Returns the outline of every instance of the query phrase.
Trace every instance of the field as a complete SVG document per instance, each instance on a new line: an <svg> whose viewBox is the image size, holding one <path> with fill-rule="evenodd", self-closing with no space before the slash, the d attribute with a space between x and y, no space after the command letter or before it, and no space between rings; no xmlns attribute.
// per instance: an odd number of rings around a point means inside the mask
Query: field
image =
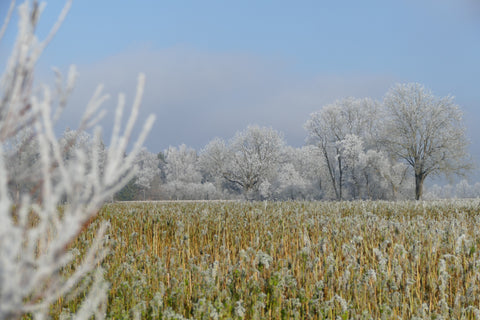
<svg viewBox="0 0 480 320"><path fill-rule="evenodd" d="M111 251L103 264L104 274L110 285L107 319L405 319L480 319L480 202L476 200L442 202L327 202L305 203L300 202L266 203L218 202L109 204L105 206L87 231L81 235L73 249L79 259L92 238L100 220L109 220L111 225L106 241ZM77 300L61 300L52 309L53 318L69 319L69 312L74 312L79 304ZM63 271L68 274L74 264Z"/></svg>

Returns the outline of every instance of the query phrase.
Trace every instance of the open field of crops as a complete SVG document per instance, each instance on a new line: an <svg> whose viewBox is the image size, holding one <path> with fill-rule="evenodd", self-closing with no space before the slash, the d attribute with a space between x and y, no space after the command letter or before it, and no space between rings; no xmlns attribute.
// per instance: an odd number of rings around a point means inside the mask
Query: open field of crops
<svg viewBox="0 0 480 320"><path fill-rule="evenodd" d="M480 201L417 202L265 203L146 203L106 205L87 231L78 240L73 249L79 260L86 245L90 243L99 220L109 220L111 225L106 241L111 250L103 265L106 278L110 284L107 319L382 319L480 319ZM55 318L69 319L69 312L74 311L79 302L62 300L51 310Z"/></svg>

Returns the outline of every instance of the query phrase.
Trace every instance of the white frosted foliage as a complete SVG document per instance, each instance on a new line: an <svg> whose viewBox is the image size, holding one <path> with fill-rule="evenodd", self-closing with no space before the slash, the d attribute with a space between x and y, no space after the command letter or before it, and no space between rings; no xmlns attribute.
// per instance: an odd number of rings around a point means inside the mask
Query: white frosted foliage
<svg viewBox="0 0 480 320"><path fill-rule="evenodd" d="M239 186L243 191L245 197L250 198L255 196L262 184L267 182L275 176L280 163L281 151L285 144L283 137L279 132L271 128L255 126L250 126L245 130L237 133L229 143L228 150L227 164L224 170L223 175L226 180ZM262 193L269 194L265 183L262 188Z"/></svg>
<svg viewBox="0 0 480 320"><path fill-rule="evenodd" d="M146 189L150 188L150 185L154 177L160 173L160 169L158 168L159 160L156 154L149 152L146 148L142 148L138 154L136 160L137 169L136 178L135 184L141 188Z"/></svg>
<svg viewBox="0 0 480 320"><path fill-rule="evenodd" d="M96 269L107 252L102 240L108 225L103 223L99 228L97 237L71 276L64 279L60 270L74 258L67 249L95 216L103 203L122 187L133 176L131 170L145 138L153 123L153 117L149 118L128 156L124 157L139 110L145 80L143 75L139 76L136 98L125 129L121 129L123 98L119 98L113 132L108 149L104 152L100 128L95 128L89 143L90 151L84 147L85 131L94 128L103 114L100 105L108 98L99 87L89 102L76 130L67 132L63 140L56 137L55 126L73 88L76 72L74 66L70 69L65 83L58 72L55 91L45 84L36 90L33 83L36 64L43 50L58 29L70 6L68 2L45 40L37 39L34 33L43 6L26 2L18 7L18 34L0 82L0 319L15 319L28 312L36 319L43 319L47 317L50 305L68 293L83 279L89 279L91 287L74 319L100 318L104 316L107 286L99 270L93 278L88 276ZM19 187L12 194L12 182L19 186L27 177L32 188ZM8 166L28 152L28 161L17 161L15 171ZM28 173L28 177L14 176L23 169Z"/></svg>
<svg viewBox="0 0 480 320"><path fill-rule="evenodd" d="M449 176L466 173L473 167L467 150L468 142L466 138L462 112L451 96L437 97L429 90L417 83L408 83L406 84L398 84L387 92L384 102L388 115L385 122L384 143L387 149L392 156L403 161L412 168L415 179L415 199L422 199L424 182L427 177L442 175Z"/></svg>

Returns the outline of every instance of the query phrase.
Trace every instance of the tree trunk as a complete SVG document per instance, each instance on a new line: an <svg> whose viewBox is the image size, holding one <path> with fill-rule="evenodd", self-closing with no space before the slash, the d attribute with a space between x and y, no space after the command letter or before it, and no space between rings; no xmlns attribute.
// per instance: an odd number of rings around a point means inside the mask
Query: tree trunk
<svg viewBox="0 0 480 320"><path fill-rule="evenodd" d="M392 191L392 196L394 201L398 200L397 199L397 188L393 181L391 180L390 179L390 183Z"/></svg>
<svg viewBox="0 0 480 320"><path fill-rule="evenodd" d="M342 192L344 191L342 189L343 185L343 179L342 160L339 154L339 151L337 150L338 161L339 175L339 181L338 185L339 193L338 192L339 196L340 197L336 200L342 200L343 196Z"/></svg>
<svg viewBox="0 0 480 320"><path fill-rule="evenodd" d="M415 198L416 200L420 200L422 198L423 194L423 185L425 178L426 177L422 174L415 174Z"/></svg>
<svg viewBox="0 0 480 320"><path fill-rule="evenodd" d="M329 174L332 184L335 194L337 200L340 200L341 196L337 188L336 181L334 173L334 170L328 156L328 153L326 147L323 146L321 147L324 155L328 170Z"/></svg>

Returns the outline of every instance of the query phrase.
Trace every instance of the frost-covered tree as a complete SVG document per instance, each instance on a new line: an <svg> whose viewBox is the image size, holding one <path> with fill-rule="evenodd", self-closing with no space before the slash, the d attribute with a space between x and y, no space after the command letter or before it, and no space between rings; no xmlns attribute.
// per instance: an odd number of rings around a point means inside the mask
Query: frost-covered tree
<svg viewBox="0 0 480 320"><path fill-rule="evenodd" d="M448 184L441 186L436 184L427 188L424 197L426 199L446 199L457 198L461 199L470 198L480 198L480 183L471 184L465 179L463 179L455 185Z"/></svg>
<svg viewBox="0 0 480 320"><path fill-rule="evenodd" d="M246 130L237 133L230 142L228 148L228 160L223 175L226 180L239 186L242 190L244 196L248 199L258 198L258 194L259 188L262 183L270 183L277 173L278 168L281 160L281 151L285 144L283 137L279 132L271 128L255 126L248 126Z"/></svg>
<svg viewBox="0 0 480 320"><path fill-rule="evenodd" d="M219 188L221 188L224 179L223 177L225 173L228 160L229 159L227 146L224 140L219 138L215 138L206 145L201 151L199 157L199 166L204 176L205 180L213 183Z"/></svg>
<svg viewBox="0 0 480 320"><path fill-rule="evenodd" d="M187 147L184 143L178 147L169 147L165 152L165 158L166 164L165 169L167 182L172 182L177 181L185 183L201 183L202 177L201 173L199 172L197 152L192 148Z"/></svg>
<svg viewBox="0 0 480 320"><path fill-rule="evenodd" d="M388 112L388 116L385 120L385 132L383 141L386 148L393 157L403 160L412 168L415 179L415 197L418 201L422 196L424 180L429 176L442 175L462 174L471 168L471 164L467 150L468 142L465 135L465 126L462 119L462 113L460 109L454 102L452 96L437 97L418 83L409 83L407 84L398 84L389 90L384 99L384 104Z"/></svg>
<svg viewBox="0 0 480 320"><path fill-rule="evenodd" d="M76 296L74 288L81 280L89 289L74 319L104 318L106 307L108 285L103 280L100 262L106 254L103 239L107 225L102 223L96 237L71 275L67 277L60 270L74 259L68 249L97 213L101 205L133 177L132 168L137 154L153 122L153 117L149 118L143 130L129 155L124 157L138 113L144 85L144 76L139 77L137 92L126 127L122 130L122 117L125 99L123 95L119 95L111 140L104 159L96 152L89 155L83 150L75 150L74 157L65 160L60 141L55 136L55 124L64 108L75 79L75 68L71 68L65 81L57 74L57 91L46 85L36 89L33 82L36 64L42 52L54 35L68 11L71 1L67 3L57 22L44 40L36 38L35 31L43 6L27 1L18 7L18 34L0 81L0 319L18 319L26 314L35 319L44 319L48 317L49 307L61 297L72 298ZM9 186L19 168L11 171L7 166L14 155L20 155L22 151L12 153L11 142L23 131L28 132L25 142L38 145L38 153L33 160L34 165L26 167L30 161L21 162L35 184L35 192L19 190L18 203L14 205ZM81 132L95 127L102 113L99 108L106 97L99 86L89 103L76 131ZM95 128L93 138L94 145L101 145L100 128ZM0 30L1 39L15 6L12 2L6 22ZM58 205L67 197L70 202L60 210ZM102 160L104 173L99 170Z"/></svg>
<svg viewBox="0 0 480 320"><path fill-rule="evenodd" d="M106 155L106 150L104 142L101 139L97 142L92 135L87 132L80 130L76 130L66 129L62 136L59 140L63 157L66 162L76 157L76 154L80 151L84 153L89 157L93 157L94 152L96 157L98 157L99 161L97 169L101 175L104 171L104 163Z"/></svg>
<svg viewBox="0 0 480 320"><path fill-rule="evenodd" d="M277 177L278 185L276 188L277 197L275 198L282 200L287 200L304 199L307 197L308 183L297 170L292 163L286 163L281 166Z"/></svg>
<svg viewBox="0 0 480 320"><path fill-rule="evenodd" d="M345 171L345 159L343 159L341 141L347 138L347 135L354 135L363 139L364 143L368 146L376 144L377 138L377 121L379 117L380 111L378 104L374 101L370 99L365 99L345 98L347 99L338 100L334 103L323 107L319 112L312 113L309 119L304 126L308 133L308 143L319 148L323 159L323 163L327 170L328 176L328 180L337 200L344 199Z"/></svg>
<svg viewBox="0 0 480 320"><path fill-rule="evenodd" d="M60 144L62 149L62 153L65 160L73 158L78 150L82 150L85 152L90 153L93 146L92 136L88 132L82 131L72 130L68 128L64 132L60 140Z"/></svg>
<svg viewBox="0 0 480 320"><path fill-rule="evenodd" d="M106 153L105 146L101 138L95 139L92 135L85 131L79 130L72 130L67 128L59 140L60 148L64 162L69 162L75 160L79 154L88 156L86 158L91 158L95 157L99 161L94 165L98 166L95 169L99 175L103 175ZM90 165L86 171L89 172L94 170ZM70 201L66 196L65 201L66 202Z"/></svg>
<svg viewBox="0 0 480 320"><path fill-rule="evenodd" d="M361 191L363 183L362 178L363 165L360 160L364 152L363 142L361 138L354 134L347 134L344 139L338 142L339 156L343 161L344 181L351 193L351 198L356 199L361 198Z"/></svg>
<svg viewBox="0 0 480 320"><path fill-rule="evenodd" d="M343 172L345 186L344 191L344 197L348 199L395 199L402 198L405 193L405 189L410 190L411 185L407 176L407 166L401 163L391 160L384 151L378 151L374 149L366 150L362 139L356 135L348 134L345 138L338 143L339 147L339 155L343 161Z"/></svg>
<svg viewBox="0 0 480 320"><path fill-rule="evenodd" d="M297 182L287 187L288 192L285 197L290 199L293 194L297 194L296 198L305 199L322 199L327 191L321 183L328 178L325 167L323 166L322 157L317 147L311 145L307 145L300 148L294 148L290 146L286 146L282 152L282 167L279 171L278 178L279 182L288 176L293 177L297 174L299 175ZM292 165L296 173L292 173L291 168L285 168L285 176L283 173L284 167ZM290 179L285 179L285 181L293 181ZM285 185L283 182L279 185ZM295 190L297 186L299 188Z"/></svg>
<svg viewBox="0 0 480 320"><path fill-rule="evenodd" d="M238 197L238 191L239 189L237 185L224 178L227 173L227 169L231 158L229 155L229 150L225 140L218 138L214 138L201 150L198 161L199 167L202 174L204 183L211 183L215 188L218 197L225 199L234 198Z"/></svg>
<svg viewBox="0 0 480 320"><path fill-rule="evenodd" d="M137 168L136 172L135 183L143 192L143 197L145 201L145 190L150 188L151 183L156 176L160 173L159 164L160 161L157 155L148 151L146 148L142 148L140 152L139 152L135 161Z"/></svg>
<svg viewBox="0 0 480 320"><path fill-rule="evenodd" d="M35 172L39 157L38 144L35 136L30 128L26 128L22 130L6 143L4 143L6 167L10 173L8 186L11 195L14 202L18 204L20 200L20 194L23 193L35 194L35 187L39 182L32 173Z"/></svg>
<svg viewBox="0 0 480 320"><path fill-rule="evenodd" d="M183 143L180 147L169 147L165 152L165 163L166 183L164 187L168 197L171 199L208 199L217 198L215 186L210 182L202 183L202 176L199 165L197 152L192 148L187 147Z"/></svg>
<svg viewBox="0 0 480 320"><path fill-rule="evenodd" d="M463 198L461 199L470 198L474 198L475 196L474 190L474 186L470 185L466 179L463 179L455 185L455 194L457 198Z"/></svg>
<svg viewBox="0 0 480 320"><path fill-rule="evenodd" d="M412 182L408 174L408 168L404 163L393 161L384 151L368 150L360 155L360 161L362 168L362 178L363 198L370 199L385 199L394 200L411 198Z"/></svg>

